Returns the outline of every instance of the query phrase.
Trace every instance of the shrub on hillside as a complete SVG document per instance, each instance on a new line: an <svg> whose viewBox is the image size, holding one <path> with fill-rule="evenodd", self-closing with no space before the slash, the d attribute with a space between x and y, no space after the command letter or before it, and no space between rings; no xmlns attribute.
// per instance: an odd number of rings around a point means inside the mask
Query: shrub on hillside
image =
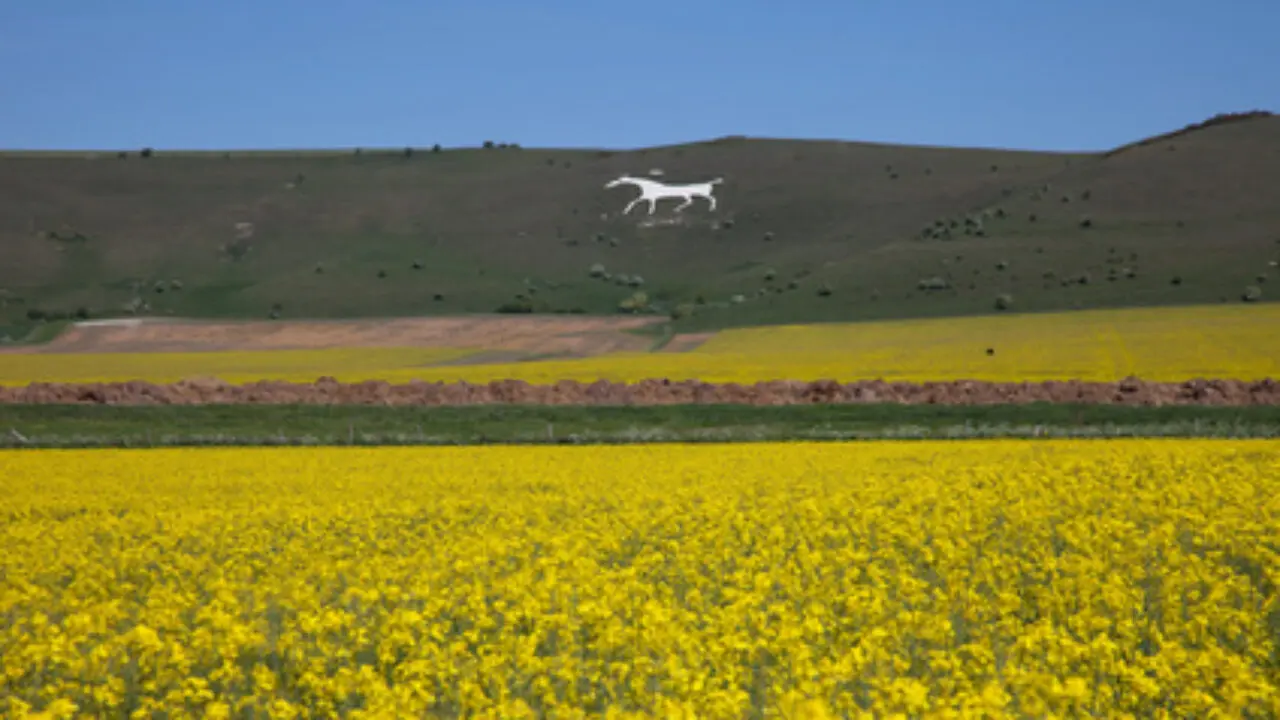
<svg viewBox="0 0 1280 720"><path fill-rule="evenodd" d="M238 261L242 259L249 253L252 248L252 242L247 238L242 237L230 242L224 244L221 249L232 261Z"/></svg>
<svg viewBox="0 0 1280 720"><path fill-rule="evenodd" d="M643 312L649 308L649 295L643 291L639 291L620 301L617 307L620 312L635 313Z"/></svg>
<svg viewBox="0 0 1280 720"><path fill-rule="evenodd" d="M495 313L508 314L529 314L533 312L532 304L527 301L520 301L515 301L504 303L495 308Z"/></svg>
<svg viewBox="0 0 1280 720"><path fill-rule="evenodd" d="M589 276L595 278L602 278L606 275L606 270L604 265L600 263L594 263L589 270Z"/></svg>
<svg viewBox="0 0 1280 720"><path fill-rule="evenodd" d="M1011 294L1001 294L996 297L995 302L995 308L1002 311L1012 308L1013 298Z"/></svg>
<svg viewBox="0 0 1280 720"><path fill-rule="evenodd" d="M1262 289L1257 286L1247 286L1241 296L1244 302L1255 302L1261 300L1262 296Z"/></svg>
<svg viewBox="0 0 1280 720"><path fill-rule="evenodd" d="M153 153L153 149L149 147L144 147L139 153L140 157L144 158L148 158L152 157Z"/></svg>

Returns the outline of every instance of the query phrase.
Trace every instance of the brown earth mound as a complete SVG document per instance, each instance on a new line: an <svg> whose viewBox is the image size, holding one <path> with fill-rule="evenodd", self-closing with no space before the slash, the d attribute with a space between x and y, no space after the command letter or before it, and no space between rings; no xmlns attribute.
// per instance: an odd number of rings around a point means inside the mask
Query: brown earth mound
<svg viewBox="0 0 1280 720"><path fill-rule="evenodd" d="M499 404L580 405L645 405L712 404L783 405L823 403L866 403L966 405L1017 404L1039 402L1138 405L1280 405L1280 382L1270 379L1255 382L1199 379L1178 383L1158 383L1129 378L1117 383L1093 383L1074 381L1027 383L995 383L971 381L915 383L864 381L844 384L833 381L799 382L779 381L742 385L654 379L633 383L561 381L553 385L532 385L515 379L485 384L412 382L396 385L381 381L345 384L324 377L313 383L265 381L234 386L215 379L198 379L163 385L140 382L80 384L33 383L21 388L0 388L0 404L167 405L230 404L416 405L425 406Z"/></svg>
<svg viewBox="0 0 1280 720"><path fill-rule="evenodd" d="M358 320L238 321L207 321L148 319L77 323L46 345L10 349L11 353L177 352L292 350L344 347L452 347L516 352L524 354L556 354L583 356L626 351L641 352L647 350L654 340L633 332L663 320L655 317L546 316L518 317L477 315L471 316Z"/></svg>

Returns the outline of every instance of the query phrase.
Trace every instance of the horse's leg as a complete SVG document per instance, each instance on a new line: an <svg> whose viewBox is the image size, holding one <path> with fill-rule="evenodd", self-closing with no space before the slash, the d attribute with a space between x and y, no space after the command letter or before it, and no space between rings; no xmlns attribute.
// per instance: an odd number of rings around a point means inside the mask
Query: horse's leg
<svg viewBox="0 0 1280 720"><path fill-rule="evenodd" d="M674 209L674 213L680 213L686 208L693 204L693 196L692 195L688 196L685 196L684 202L682 203Z"/></svg>
<svg viewBox="0 0 1280 720"><path fill-rule="evenodd" d="M656 208L656 203L658 198L654 197L649 199L649 215L654 215Z"/></svg>
<svg viewBox="0 0 1280 720"><path fill-rule="evenodd" d="M709 193L704 196L708 201L710 206L709 210L713 212L716 210L717 205L716 200L713 194Z"/></svg>
<svg viewBox="0 0 1280 720"><path fill-rule="evenodd" d="M625 215L629 213L634 207L637 204L645 198L641 197L637 198L628 204L624 209L622 214Z"/></svg>

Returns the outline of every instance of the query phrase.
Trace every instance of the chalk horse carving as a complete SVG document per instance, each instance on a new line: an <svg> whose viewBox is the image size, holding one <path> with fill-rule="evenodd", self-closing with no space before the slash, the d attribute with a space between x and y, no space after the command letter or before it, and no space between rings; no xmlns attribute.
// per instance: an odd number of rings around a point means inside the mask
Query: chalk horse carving
<svg viewBox="0 0 1280 720"><path fill-rule="evenodd" d="M622 214L627 215L635 205L646 201L649 205L649 214L653 216L658 200L673 198L681 198L685 201L675 208L673 212L680 212L694 203L695 198L707 199L711 211L716 210L716 200L713 194L714 186L723 182L722 177L703 183L676 185L670 185L650 179L624 175L603 186L607 189L626 184L634 185L640 189L641 195L626 206Z"/></svg>

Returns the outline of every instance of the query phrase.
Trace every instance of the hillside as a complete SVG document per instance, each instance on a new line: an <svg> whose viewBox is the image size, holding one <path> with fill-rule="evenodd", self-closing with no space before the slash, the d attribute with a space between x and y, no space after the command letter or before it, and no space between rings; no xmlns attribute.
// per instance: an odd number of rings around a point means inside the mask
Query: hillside
<svg viewBox="0 0 1280 720"><path fill-rule="evenodd" d="M993 313L998 295L1008 295L1016 311L1238 301L1247 286L1258 286L1267 300L1280 252L1280 118L1264 115L1188 130L1105 154L1066 154L737 138L625 152L492 148L363 152L240 153L69 154L5 153L0 162L0 326L16 327L41 314L124 315L127 304L142 314L200 317L371 317L489 313L499 308L610 313L633 291L617 277L640 275L651 306L664 313L684 304L680 330L768 323ZM656 167L673 184L723 177L715 213L700 199L680 217L669 199L652 218L642 203L625 218L619 212L638 192L602 186L621 174L644 175ZM588 276L598 262L610 279Z"/></svg>

